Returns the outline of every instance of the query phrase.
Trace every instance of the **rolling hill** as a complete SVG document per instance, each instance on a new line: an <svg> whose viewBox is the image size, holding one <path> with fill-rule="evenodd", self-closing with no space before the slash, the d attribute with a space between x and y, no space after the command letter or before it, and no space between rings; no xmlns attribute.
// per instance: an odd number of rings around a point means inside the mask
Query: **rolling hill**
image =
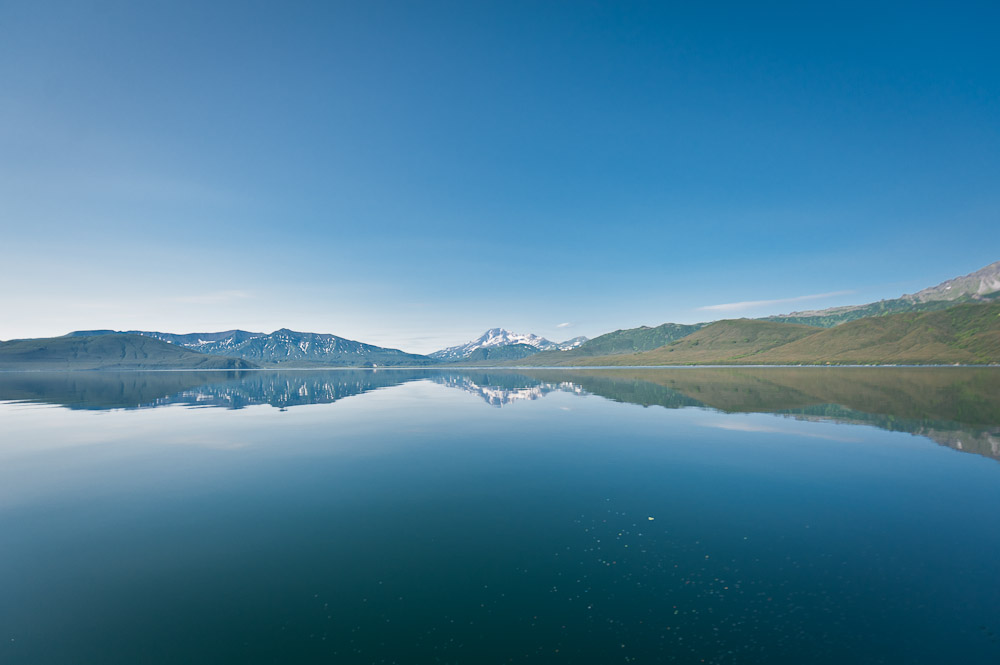
<svg viewBox="0 0 1000 665"><path fill-rule="evenodd" d="M1000 304L961 304L945 310L926 312L911 312L854 320L833 328L819 328L800 324L746 319L717 321L686 337L654 350L638 354L602 356L578 360L580 365L666 365L721 364L981 364L1000 363Z"/></svg>
<svg viewBox="0 0 1000 665"><path fill-rule="evenodd" d="M299 332L284 328L270 333L260 333L238 330L210 333L175 334L151 331L128 331L129 333L151 338L206 354L242 359L259 364L279 364L292 367L327 366L415 366L433 364L433 360L425 356L353 341L330 334ZM106 334L110 331L77 331L69 334L71 338Z"/></svg>
<svg viewBox="0 0 1000 665"><path fill-rule="evenodd" d="M69 370L122 369L248 369L257 366L245 360L204 354L158 340L134 334L119 334L114 333L75 337L64 337L16 340L0 343L0 370Z"/></svg>
<svg viewBox="0 0 1000 665"><path fill-rule="evenodd" d="M642 326L637 328L617 330L594 338L585 342L576 348L568 350L543 351L525 359L519 364L526 366L558 366L578 364L578 360L607 355L628 354L651 350L687 336L707 325L703 323L689 325L672 323L666 323L655 327Z"/></svg>
<svg viewBox="0 0 1000 665"><path fill-rule="evenodd" d="M823 330L816 327L797 324L779 323L746 319L719 321L705 326L689 335L653 350L635 354L602 356L586 359L586 365L644 365L667 364L709 364L739 362L762 352L817 333Z"/></svg>
<svg viewBox="0 0 1000 665"><path fill-rule="evenodd" d="M1000 362L1000 303L994 304L965 304L938 311L926 312L912 312L856 320L760 353L756 360L769 364L807 361L814 364L944 364L948 363L981 364Z"/></svg>

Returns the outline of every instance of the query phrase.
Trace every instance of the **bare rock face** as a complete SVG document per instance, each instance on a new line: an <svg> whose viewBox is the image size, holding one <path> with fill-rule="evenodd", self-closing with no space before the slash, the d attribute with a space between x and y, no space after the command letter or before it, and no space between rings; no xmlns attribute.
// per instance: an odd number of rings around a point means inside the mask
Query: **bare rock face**
<svg viewBox="0 0 1000 665"><path fill-rule="evenodd" d="M1000 260L967 275L951 279L913 294L907 294L897 298L859 305L842 306L819 310L802 311L764 318L768 320L793 322L828 327L859 318L911 311L929 311L945 308L960 302L977 302L994 300L1000 298Z"/></svg>
<svg viewBox="0 0 1000 665"><path fill-rule="evenodd" d="M965 297L976 299L1000 291L1000 260L979 270L964 276L954 278L911 295L904 295L903 299L911 299L917 302L923 302L945 300L954 300Z"/></svg>

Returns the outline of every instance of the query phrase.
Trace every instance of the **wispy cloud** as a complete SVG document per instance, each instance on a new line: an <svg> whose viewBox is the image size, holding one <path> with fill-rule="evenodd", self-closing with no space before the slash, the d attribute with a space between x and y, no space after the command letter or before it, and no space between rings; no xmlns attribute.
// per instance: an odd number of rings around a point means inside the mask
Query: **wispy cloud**
<svg viewBox="0 0 1000 665"><path fill-rule="evenodd" d="M845 290L818 294L806 295L788 298L751 301L745 301L704 306L698 308L699 310L708 311L734 311L761 307L775 305L823 299L836 296L849 295L856 292L853 290Z"/></svg>
<svg viewBox="0 0 1000 665"><path fill-rule="evenodd" d="M563 323L557 324L556 328L567 328L572 326L573 324L570 322L565 322Z"/></svg>
<svg viewBox="0 0 1000 665"><path fill-rule="evenodd" d="M200 293L195 293L169 298L173 302L187 304L196 304L211 305L224 303L251 298L251 294L245 291L235 290L220 291Z"/></svg>

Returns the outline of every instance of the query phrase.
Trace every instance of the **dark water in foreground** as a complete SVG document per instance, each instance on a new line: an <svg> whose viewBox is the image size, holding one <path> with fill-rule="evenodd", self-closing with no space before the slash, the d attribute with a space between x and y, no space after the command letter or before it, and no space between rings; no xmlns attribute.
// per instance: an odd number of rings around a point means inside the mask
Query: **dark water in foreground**
<svg viewBox="0 0 1000 665"><path fill-rule="evenodd" d="M0 662L7 664L92 663L998 663L1000 651L1000 369L805 369L480 372L355 371L266 373L0 374Z"/></svg>

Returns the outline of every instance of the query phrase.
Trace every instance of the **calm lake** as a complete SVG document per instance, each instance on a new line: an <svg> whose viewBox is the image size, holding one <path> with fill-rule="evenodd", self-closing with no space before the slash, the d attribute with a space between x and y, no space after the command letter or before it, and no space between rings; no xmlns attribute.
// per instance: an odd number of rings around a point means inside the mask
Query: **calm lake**
<svg viewBox="0 0 1000 665"><path fill-rule="evenodd" d="M637 370L213 372L0 374L0 662L7 664L344 663L990 663L1000 663L1000 368L641 369Z"/></svg>

